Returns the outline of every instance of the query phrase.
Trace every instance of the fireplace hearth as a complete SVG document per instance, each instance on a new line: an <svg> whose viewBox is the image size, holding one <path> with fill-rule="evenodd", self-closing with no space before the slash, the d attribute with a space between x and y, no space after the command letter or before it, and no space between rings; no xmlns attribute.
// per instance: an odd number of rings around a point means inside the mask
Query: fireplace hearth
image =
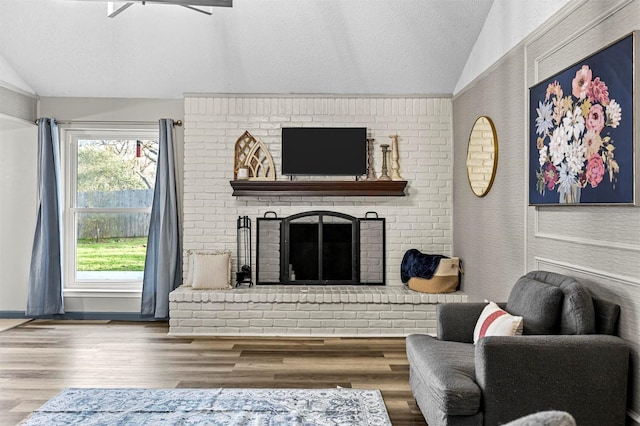
<svg viewBox="0 0 640 426"><path fill-rule="evenodd" d="M256 284L319 285L348 284L385 285L385 220L374 213L367 213L363 219L341 213L328 211L312 211L297 214L279 219L272 211L257 220Z"/></svg>

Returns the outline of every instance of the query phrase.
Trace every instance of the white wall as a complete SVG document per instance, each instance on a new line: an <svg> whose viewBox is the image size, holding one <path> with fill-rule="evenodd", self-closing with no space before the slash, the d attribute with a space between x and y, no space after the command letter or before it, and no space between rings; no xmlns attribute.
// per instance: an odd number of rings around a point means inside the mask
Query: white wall
<svg viewBox="0 0 640 426"><path fill-rule="evenodd" d="M508 52L545 21L570 1L568 0L538 0L534 1L516 0L494 0L480 33L469 56L453 92L457 94L465 87Z"/></svg>
<svg viewBox="0 0 640 426"><path fill-rule="evenodd" d="M368 211L375 211L386 218L387 264L387 285L400 285L400 264L406 249L415 248L427 253L452 255L451 217L452 213L451 102L448 98L403 97L321 96L290 95L268 96L193 95L185 98L185 184L184 207L184 249L227 249L236 252L236 223L238 215L248 215L253 222L267 211L275 211L280 217L311 210L331 210L361 217ZM399 134L400 171L403 178L408 181L407 197L303 197L297 196L233 197L229 181L233 179L235 141L247 130L266 145L273 156L278 179L282 180L280 156L281 130L282 126L338 126L367 127L375 141L375 168L379 177L381 164L380 144L391 142L388 135ZM255 256L255 231L253 246Z"/></svg>
<svg viewBox="0 0 640 426"><path fill-rule="evenodd" d="M0 115L0 312L17 314L24 311L26 307L30 261L36 214L37 190L37 125L25 121Z"/></svg>

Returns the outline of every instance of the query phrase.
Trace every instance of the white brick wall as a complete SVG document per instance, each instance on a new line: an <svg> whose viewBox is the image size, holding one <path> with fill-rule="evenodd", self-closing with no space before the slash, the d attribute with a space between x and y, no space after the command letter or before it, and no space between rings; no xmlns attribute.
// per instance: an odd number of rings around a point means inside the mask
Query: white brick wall
<svg viewBox="0 0 640 426"><path fill-rule="evenodd" d="M260 217L267 211L275 211L279 217L316 209L326 209L361 217L368 211L374 211L386 218L387 258L387 285L400 285L400 263L404 252L410 248L416 248L425 252L452 255L451 209L452 205L452 131L451 98L398 97L316 96L247 96L203 95L185 97L184 220L184 249L227 249L236 252L236 220L239 215L248 215L253 221L253 248L255 252L255 218ZM389 135L399 134L400 173L407 182L407 197L232 197L229 182L233 177L234 148L236 140L247 130L266 145L274 159L278 179L287 179L280 175L280 139L282 126L335 126L366 127L375 141L375 170L379 177L381 165L380 143L390 143Z"/></svg>
<svg viewBox="0 0 640 426"><path fill-rule="evenodd" d="M229 290L195 290L190 288L180 287L170 294L170 335L209 336L241 335L262 336L403 336L413 333L425 333L435 335L437 331L436 307L439 302L460 303L467 302L467 296L460 292L445 294L425 294L412 291L404 287L392 286L383 287L339 286L326 287L318 286L291 286L269 285L251 289L241 288Z"/></svg>

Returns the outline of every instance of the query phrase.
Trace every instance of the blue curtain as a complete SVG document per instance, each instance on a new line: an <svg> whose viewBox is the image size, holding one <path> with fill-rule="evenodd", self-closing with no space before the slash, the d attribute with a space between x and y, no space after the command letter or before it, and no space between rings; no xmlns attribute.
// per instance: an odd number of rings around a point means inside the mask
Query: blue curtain
<svg viewBox="0 0 640 426"><path fill-rule="evenodd" d="M164 319L169 317L169 293L181 284L182 276L181 245L176 180L173 129L173 119L161 119L159 123L159 149L157 159L157 171L150 222L142 290L141 313L145 316L152 316L157 319Z"/></svg>
<svg viewBox="0 0 640 426"><path fill-rule="evenodd" d="M60 175L60 148L58 127L55 119L41 118L38 121L38 195L37 218L31 258L27 307L25 313L26 317L45 317L64 313L62 289L61 236Z"/></svg>

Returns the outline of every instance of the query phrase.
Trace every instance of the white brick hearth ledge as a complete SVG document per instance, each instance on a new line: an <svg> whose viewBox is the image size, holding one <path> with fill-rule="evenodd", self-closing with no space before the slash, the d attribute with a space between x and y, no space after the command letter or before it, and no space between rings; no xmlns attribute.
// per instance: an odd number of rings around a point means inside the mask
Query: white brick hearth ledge
<svg viewBox="0 0 640 426"><path fill-rule="evenodd" d="M303 286L263 285L249 288L243 287L226 290L198 290L182 286L170 293L170 336L369 336L405 336L412 333L427 333L435 335L437 326L435 314L436 304L446 302L462 303L467 302L467 295L459 291L445 294L431 294L416 292L405 287L395 286Z"/></svg>

